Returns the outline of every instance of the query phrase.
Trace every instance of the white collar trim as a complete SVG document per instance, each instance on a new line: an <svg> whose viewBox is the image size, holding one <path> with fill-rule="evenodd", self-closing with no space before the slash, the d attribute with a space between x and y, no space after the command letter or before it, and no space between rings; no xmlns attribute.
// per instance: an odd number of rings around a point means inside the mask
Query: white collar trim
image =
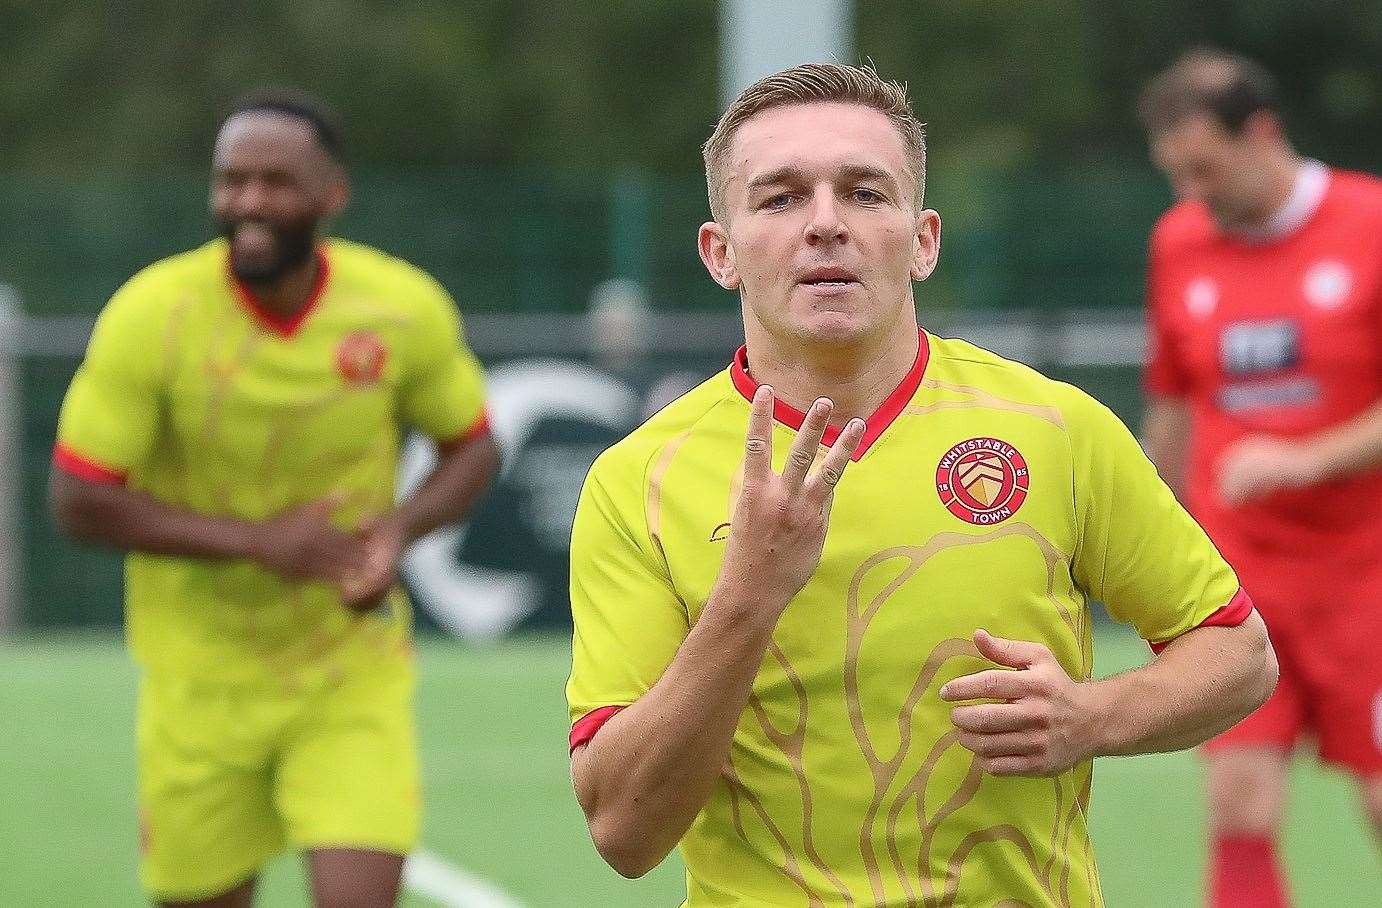
<svg viewBox="0 0 1382 908"><path fill-rule="evenodd" d="M1296 232L1315 214L1327 193L1331 179L1330 172L1324 164L1316 160L1306 160L1299 166L1290 196L1262 227L1239 233L1243 239L1260 243L1281 240Z"/></svg>

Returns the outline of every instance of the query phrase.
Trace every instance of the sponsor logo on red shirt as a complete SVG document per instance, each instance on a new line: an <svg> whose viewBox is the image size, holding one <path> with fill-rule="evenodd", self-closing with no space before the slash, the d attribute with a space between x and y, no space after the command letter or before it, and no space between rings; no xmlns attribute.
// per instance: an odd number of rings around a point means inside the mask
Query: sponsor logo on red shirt
<svg viewBox="0 0 1382 908"><path fill-rule="evenodd" d="M1347 299L1353 287L1353 276L1347 266L1336 260L1323 260L1312 265L1305 274L1302 284L1302 291L1306 301L1318 309L1329 311L1340 307Z"/></svg>
<svg viewBox="0 0 1382 908"><path fill-rule="evenodd" d="M1200 319L1206 318L1212 314L1217 307L1220 293L1218 285L1211 277L1198 277L1187 284L1184 295L1186 308L1191 315Z"/></svg>

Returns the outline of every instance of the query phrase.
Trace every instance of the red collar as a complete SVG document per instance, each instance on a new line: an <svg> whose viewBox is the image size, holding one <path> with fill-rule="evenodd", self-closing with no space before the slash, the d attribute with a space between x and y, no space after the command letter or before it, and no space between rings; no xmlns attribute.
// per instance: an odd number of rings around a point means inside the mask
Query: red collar
<svg viewBox="0 0 1382 908"><path fill-rule="evenodd" d="M861 441L851 457L857 462L870 447L902 412L920 385L929 357L929 343L926 333L921 331L916 361L901 382L866 420L866 429ZM744 398L751 401L760 384L749 373L746 346L741 346L735 354L730 367L731 378L735 387ZM779 398L774 398L774 419L798 431L806 415ZM830 424L825 431L821 442L828 446L833 444L841 431L838 427Z"/></svg>
<svg viewBox="0 0 1382 908"><path fill-rule="evenodd" d="M261 326L286 338L292 337L319 303L328 280L329 272L328 260L324 250L319 245L315 251L317 270L316 278L303 306L293 315L285 317L265 308L251 288L230 270L229 251L226 259L227 269L236 292L235 296Z"/></svg>

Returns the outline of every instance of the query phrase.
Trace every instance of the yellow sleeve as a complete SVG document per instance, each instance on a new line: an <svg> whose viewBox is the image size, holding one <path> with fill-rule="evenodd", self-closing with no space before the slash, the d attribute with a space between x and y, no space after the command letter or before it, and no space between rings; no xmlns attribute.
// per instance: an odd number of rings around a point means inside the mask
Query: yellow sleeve
<svg viewBox="0 0 1382 908"><path fill-rule="evenodd" d="M572 534L570 596L574 627L572 672L566 690L572 725L602 707L622 707L633 703L660 679L689 632L688 614L647 531L642 464L627 464L616 447L596 461L583 487Z"/></svg>
<svg viewBox="0 0 1382 908"><path fill-rule="evenodd" d="M1103 602L1114 619L1133 625L1143 638L1154 644L1168 641L1202 624L1238 624L1248 616L1252 603L1241 592L1238 579L1202 529L1181 506L1127 428L1110 410L1077 391L1077 399L1067 411L1072 446L1077 543L1072 572L1076 581L1089 595Z"/></svg>
<svg viewBox="0 0 1382 908"><path fill-rule="evenodd" d="M419 314L410 334L409 365L400 387L400 413L406 424L438 440L451 440L479 430L485 426L485 388L483 371L477 359L465 344L459 310L449 294L436 282L425 278Z"/></svg>
<svg viewBox="0 0 1382 908"><path fill-rule="evenodd" d="M87 479L118 481L145 459L156 440L163 393L163 326L155 290L140 276L136 276L115 294L99 316L82 363L66 393L60 413L55 458L58 465Z"/></svg>

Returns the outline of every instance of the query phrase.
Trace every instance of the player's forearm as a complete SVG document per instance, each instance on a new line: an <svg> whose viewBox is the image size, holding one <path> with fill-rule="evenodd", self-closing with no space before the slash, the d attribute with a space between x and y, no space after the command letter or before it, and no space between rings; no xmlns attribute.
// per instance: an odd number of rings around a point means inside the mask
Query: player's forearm
<svg viewBox="0 0 1382 908"><path fill-rule="evenodd" d="M88 483L55 470L50 485L50 496L55 519L62 530L75 538L122 549L168 555L214 558L252 558L256 556L257 535L255 524L237 519L204 515L168 505L143 492L121 486Z"/></svg>
<svg viewBox="0 0 1382 908"><path fill-rule="evenodd" d="M1181 401L1168 398L1156 398L1149 402L1143 425L1143 434L1147 456L1154 464L1163 480L1183 501L1188 459L1188 443L1190 431L1190 420L1188 407Z"/></svg>
<svg viewBox="0 0 1382 908"><path fill-rule="evenodd" d="M733 735L744 710L782 605L747 585L720 584L663 676L642 698L613 717L573 759L573 778L598 851L615 870L632 879L651 870L673 849L712 794L726 764Z"/></svg>
<svg viewBox="0 0 1382 908"><path fill-rule="evenodd" d="M1315 481L1322 482L1349 476L1382 466L1382 401L1346 422L1310 437L1305 443L1314 465Z"/></svg>
<svg viewBox="0 0 1382 908"><path fill-rule="evenodd" d="M1094 756L1169 752L1198 745L1240 721L1268 698L1277 680L1277 662L1261 618L1255 612L1239 627L1199 627L1177 638L1151 663L1138 669L1090 684L1099 707L1093 729L1097 737Z"/></svg>
<svg viewBox="0 0 1382 908"><path fill-rule="evenodd" d="M399 505L392 516L402 531L405 544L420 538L440 526L458 522L465 517L481 494L488 488L500 464L499 452L491 436L486 433L475 438L440 448L437 465L418 489Z"/></svg>

